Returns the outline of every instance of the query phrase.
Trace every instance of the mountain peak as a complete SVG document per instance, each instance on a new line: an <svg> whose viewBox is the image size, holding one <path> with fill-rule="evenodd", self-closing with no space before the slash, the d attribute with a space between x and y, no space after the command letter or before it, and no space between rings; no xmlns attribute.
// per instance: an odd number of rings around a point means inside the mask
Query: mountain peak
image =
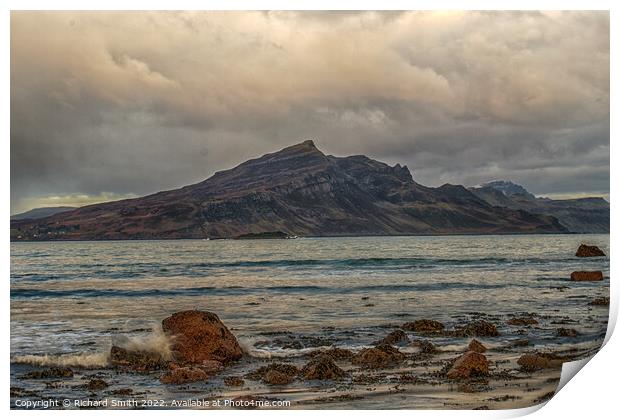
<svg viewBox="0 0 620 420"><path fill-rule="evenodd" d="M313 140L308 139L308 140L303 141L300 145L306 146L307 147L316 148L315 144Z"/></svg>
<svg viewBox="0 0 620 420"><path fill-rule="evenodd" d="M516 195L520 195L525 196L531 198L535 198L533 194L526 190L523 186L516 184L511 181L507 180L495 180L482 184L481 187L487 187L501 192L508 197Z"/></svg>

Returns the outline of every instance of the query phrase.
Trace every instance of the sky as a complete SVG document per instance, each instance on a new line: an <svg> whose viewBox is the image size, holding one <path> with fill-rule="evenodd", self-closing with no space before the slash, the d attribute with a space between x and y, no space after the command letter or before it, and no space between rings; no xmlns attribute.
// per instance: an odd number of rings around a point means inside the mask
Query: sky
<svg viewBox="0 0 620 420"><path fill-rule="evenodd" d="M552 197L609 196L610 94L609 14L605 12L442 12L11 12L11 214L41 206L80 205L142 195L192 184L248 159L312 138L322 152L339 156L362 154L387 163L408 165L415 181L431 187L449 183L470 186L497 179L513 180L535 194Z"/></svg>

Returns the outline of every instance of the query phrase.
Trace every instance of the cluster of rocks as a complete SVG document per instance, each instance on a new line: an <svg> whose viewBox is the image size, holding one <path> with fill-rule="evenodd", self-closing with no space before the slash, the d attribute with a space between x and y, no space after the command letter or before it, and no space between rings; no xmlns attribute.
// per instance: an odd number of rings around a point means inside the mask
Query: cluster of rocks
<svg viewBox="0 0 620 420"><path fill-rule="evenodd" d="M243 351L236 338L221 321L217 315L210 312L193 310L175 313L162 321L162 329L171 339L172 358L168 360L158 353L153 352L129 350L116 346L111 347L110 362L116 368L138 372L149 372L163 370L168 371L159 379L164 384L181 384L206 380L223 370L226 364L239 360L243 355Z"/></svg>

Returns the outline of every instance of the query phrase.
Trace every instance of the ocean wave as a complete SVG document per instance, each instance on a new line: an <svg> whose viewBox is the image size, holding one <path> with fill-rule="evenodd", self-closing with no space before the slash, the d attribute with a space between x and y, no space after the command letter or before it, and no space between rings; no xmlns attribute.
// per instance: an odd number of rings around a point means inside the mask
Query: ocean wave
<svg viewBox="0 0 620 420"><path fill-rule="evenodd" d="M87 288L52 290L37 288L22 288L12 287L11 292L11 299L43 299L67 297L97 298L114 297L143 297L180 296L242 296L266 294L270 295L283 294L329 294L333 293L346 294L385 292L432 291L455 289L464 290L479 290L500 289L510 287L522 287L522 284L516 283L488 284L478 284L470 282L436 282L432 283L421 283L377 285L345 286L340 287L336 284L331 283L330 286L281 286L259 287L213 287L209 286L188 288L154 289L143 288L139 289L113 289Z"/></svg>
<svg viewBox="0 0 620 420"><path fill-rule="evenodd" d="M172 360L172 348L171 350L172 339L163 332L161 325L154 324L151 333L145 336L136 336L116 335L112 337L112 341L110 346L103 351L99 352L46 355L16 355L11 358L11 363L26 364L37 366L62 367L101 368L110 366L110 351L111 345L115 345L131 351L140 351L159 354L163 360Z"/></svg>
<svg viewBox="0 0 620 420"><path fill-rule="evenodd" d="M101 368L109 365L109 351L105 352L97 353L80 353L72 354L50 355L18 355L11 358L11 363L27 364L37 366L71 367L94 368Z"/></svg>
<svg viewBox="0 0 620 420"><path fill-rule="evenodd" d="M223 270L255 271L274 270L296 271L300 270L325 271L332 271L336 274L343 271L366 270L393 271L417 269L421 270L445 267L461 267L482 268L486 267L554 264L576 262L576 256L563 258L539 258L531 257L521 258L513 257L449 258L407 257L384 257L333 259L281 259L196 262L171 262L164 264L152 262L119 262L84 264L71 264L60 266L56 272L46 265L47 272L39 272L11 273L11 281L22 280L41 281L90 277L116 279L152 276L159 277L182 276L195 277L207 274L215 275Z"/></svg>

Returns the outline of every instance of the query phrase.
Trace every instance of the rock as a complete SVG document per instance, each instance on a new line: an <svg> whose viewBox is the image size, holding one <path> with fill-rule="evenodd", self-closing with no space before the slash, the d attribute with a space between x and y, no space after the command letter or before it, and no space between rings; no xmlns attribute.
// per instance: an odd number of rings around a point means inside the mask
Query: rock
<svg viewBox="0 0 620 420"><path fill-rule="evenodd" d="M172 348L175 360L181 363L188 363L195 364L213 360L225 363L237 360L242 357L243 352L235 337L214 313L203 311L192 310L176 313L162 321L163 331L174 338Z"/></svg>
<svg viewBox="0 0 620 420"><path fill-rule="evenodd" d="M470 323L466 325L455 330L453 334L457 336L461 336L470 337L474 336L483 337L492 337L500 335L495 325L483 320L479 320Z"/></svg>
<svg viewBox="0 0 620 420"><path fill-rule="evenodd" d="M239 387L244 386L245 382L242 377L232 376L224 378L224 383L226 386L233 387Z"/></svg>
<svg viewBox="0 0 620 420"><path fill-rule="evenodd" d="M433 343L428 340L415 340L412 344L416 346L420 349L420 353L427 354L432 354L437 352L437 348L436 347Z"/></svg>
<svg viewBox="0 0 620 420"><path fill-rule="evenodd" d="M402 329L408 331L412 331L420 333L440 333L445 329L444 324L438 321L427 319L423 319L410 322L406 323L401 326Z"/></svg>
<svg viewBox="0 0 620 420"><path fill-rule="evenodd" d="M598 306L609 306L610 304L610 298L608 297L599 297L601 298L597 298L590 302L589 305Z"/></svg>
<svg viewBox="0 0 620 420"><path fill-rule="evenodd" d="M92 391L96 391L104 389L108 387L108 383L101 379L94 378L96 379L91 379L87 385L86 384L87 389L91 390Z"/></svg>
<svg viewBox="0 0 620 420"><path fill-rule="evenodd" d="M139 372L144 372L168 368L168 361L164 360L160 354L150 352L136 351L132 351L116 346L112 346L110 353L110 362L113 366Z"/></svg>
<svg viewBox="0 0 620 420"><path fill-rule="evenodd" d="M390 333L382 340L375 344L401 345L405 345L409 343L409 339L407 335L404 331L399 329L394 331Z"/></svg>
<svg viewBox="0 0 620 420"><path fill-rule="evenodd" d="M396 365L404 360L405 356L397 349L387 344L382 344L373 348L365 349L361 351L353 357L352 362L357 365L360 365L367 368L374 369L384 368Z"/></svg>
<svg viewBox="0 0 620 420"><path fill-rule="evenodd" d="M571 273L571 281L603 281L603 275L602 271L576 271Z"/></svg>
<svg viewBox="0 0 620 420"><path fill-rule="evenodd" d="M575 337L579 335L578 331L574 329L570 328L558 328L556 331L556 336L561 337Z"/></svg>
<svg viewBox="0 0 620 420"><path fill-rule="evenodd" d="M478 353L482 353L486 352L487 348L481 343L477 340L476 339L472 339L468 345L468 349L469 351L473 351Z"/></svg>
<svg viewBox="0 0 620 420"><path fill-rule="evenodd" d="M531 372L552 367L551 361L547 358L536 354L524 354L518 359L517 364L522 368L520 369L527 372Z"/></svg>
<svg viewBox="0 0 620 420"><path fill-rule="evenodd" d="M283 385L288 384L294 381L299 372L296 366L288 364L274 363L264 366L246 375L247 379L257 380L261 380L266 383L272 385Z"/></svg>
<svg viewBox="0 0 620 420"><path fill-rule="evenodd" d="M593 257L606 256L606 255L601 249L596 246L590 246L583 244L581 244L578 249L575 255L578 257Z"/></svg>
<svg viewBox="0 0 620 420"><path fill-rule="evenodd" d="M325 355L314 358L303 367L300 374L307 380L320 380L337 379L345 376L345 372L340 368L339 368L331 357Z"/></svg>
<svg viewBox="0 0 620 420"><path fill-rule="evenodd" d="M112 395L119 396L128 396L133 394L134 393L133 389L129 388L121 388L119 389L110 391L111 396Z"/></svg>
<svg viewBox="0 0 620 420"><path fill-rule="evenodd" d="M264 376L263 381L268 384L273 385L284 385L289 384L294 381L295 377L287 375L281 372L274 370L269 370Z"/></svg>
<svg viewBox="0 0 620 420"><path fill-rule="evenodd" d="M165 384L173 384L177 385L196 382L201 381L206 381L209 377L206 372L201 369L193 367L179 367L168 372L161 377L160 381Z"/></svg>
<svg viewBox="0 0 620 420"><path fill-rule="evenodd" d="M472 351L467 351L467 352L455 360L447 373L447 377L450 379L465 379L474 376L480 376L487 375L489 370L489 364L487 358L482 354Z"/></svg>
<svg viewBox="0 0 620 420"><path fill-rule="evenodd" d="M355 355L351 350L334 347L328 349L322 350L316 350L309 353L309 356L313 358L317 356L324 355L328 356L335 360L349 360Z"/></svg>
<svg viewBox="0 0 620 420"><path fill-rule="evenodd" d="M513 318L508 321L509 326L510 325L521 326L538 325L540 323L535 319L530 317L526 317L524 318Z"/></svg>
<svg viewBox="0 0 620 420"><path fill-rule="evenodd" d="M54 368L47 369L40 371L35 371L29 372L22 377L28 379L36 379L59 378L68 378L73 377L74 373L71 368L61 367L52 367Z"/></svg>
<svg viewBox="0 0 620 420"><path fill-rule="evenodd" d="M205 361L200 364L201 365L195 366L202 370L209 375L214 375L219 372L223 369L223 364L220 362L213 360L208 360L210 361Z"/></svg>

